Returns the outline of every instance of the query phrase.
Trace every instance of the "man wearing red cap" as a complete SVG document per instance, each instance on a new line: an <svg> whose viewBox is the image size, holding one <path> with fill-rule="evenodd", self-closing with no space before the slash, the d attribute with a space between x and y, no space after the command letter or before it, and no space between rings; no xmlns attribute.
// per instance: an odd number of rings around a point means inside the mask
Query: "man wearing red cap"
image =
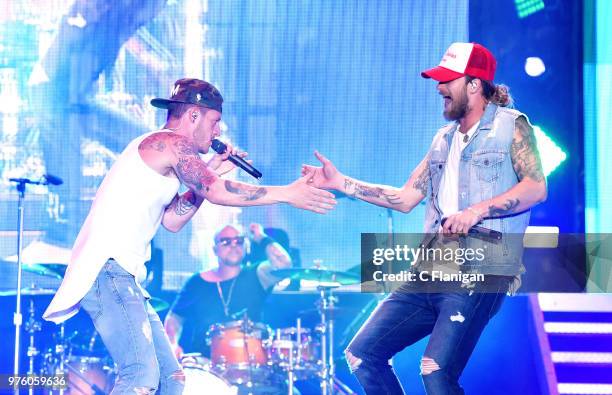
<svg viewBox="0 0 612 395"><path fill-rule="evenodd" d="M303 172L315 186L339 191L370 203L408 213L427 196L424 232L428 235L422 245L435 248L451 241L456 248L474 245L475 239L465 235L476 225L502 233L502 239L494 242L478 241L486 244L482 259L471 258L460 264L419 259L411 263L412 279L405 282L380 304L347 347L346 356L352 370L368 394L403 394L402 388L388 361L398 352L431 334L421 362L421 373L426 392L430 394L464 394L458 380L488 321L499 309L506 293L517 290L524 267L521 262L522 250L522 237L528 224L530 208L546 199L547 189L532 127L524 114L509 108L512 103L507 87L493 84L496 60L487 48L475 43L453 43L447 50L438 66L422 72L422 76L438 81L437 89L444 101L444 117L451 122L438 131L427 154L401 188L367 183L344 175L327 158L315 152L323 167L304 166ZM446 281L454 274L481 276L478 281Z"/></svg>
<svg viewBox="0 0 612 395"><path fill-rule="evenodd" d="M195 79L182 79L175 82L170 99L156 98L150 104L168 110L167 121L163 128L138 137L128 144L105 177L97 192L90 211L75 242L63 282L43 316L47 320L60 323L76 314L81 306L90 315L96 328L119 370L112 394L151 394L158 389L165 394L179 394L183 392L184 377L159 317L148 301L149 295L140 285L146 274L145 262L150 258L150 242L161 224L171 232L177 232L191 219L205 199L216 204L230 206L250 206L286 203L298 208L323 213L333 208L335 202L331 193L313 187L303 178L285 186L258 186L221 179L220 175L232 169L233 165L227 160L233 148L206 163L199 157L210 149L213 139L219 136L223 97L211 83ZM182 183L188 190L181 194L177 193Z"/></svg>

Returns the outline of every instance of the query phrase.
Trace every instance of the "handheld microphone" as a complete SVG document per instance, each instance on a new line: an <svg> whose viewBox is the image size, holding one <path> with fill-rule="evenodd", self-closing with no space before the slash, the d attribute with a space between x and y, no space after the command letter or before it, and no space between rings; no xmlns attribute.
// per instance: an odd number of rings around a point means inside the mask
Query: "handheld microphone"
<svg viewBox="0 0 612 395"><path fill-rule="evenodd" d="M474 225L468 230L468 234L484 238L495 241L498 241L502 239L502 233L498 231L483 227L482 226ZM443 218L441 221L441 224L443 227L447 218Z"/></svg>
<svg viewBox="0 0 612 395"><path fill-rule="evenodd" d="M258 179L262 177L262 173L257 170L242 158L236 155L230 154L228 158L231 162L242 169L255 178ZM211 146L215 152L219 154L223 154L226 152L227 148L226 144L216 139L213 139Z"/></svg>

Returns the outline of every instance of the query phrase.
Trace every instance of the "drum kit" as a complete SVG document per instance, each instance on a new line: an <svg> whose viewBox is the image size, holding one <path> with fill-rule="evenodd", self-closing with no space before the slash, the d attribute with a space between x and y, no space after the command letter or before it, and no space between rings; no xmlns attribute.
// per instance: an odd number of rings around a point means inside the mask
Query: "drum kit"
<svg viewBox="0 0 612 395"><path fill-rule="evenodd" d="M359 277L353 274L316 268L310 269L296 269L279 269L272 272L274 276L287 279L313 281L317 284L318 298L315 304L319 322L314 329L303 327L300 317L296 321L296 326L273 330L265 324L251 322L245 314L238 320L212 325L207 333L207 341L211 349L211 360L207 359L198 354L185 354L181 361L186 374L186 385L184 394L202 393L203 385L224 386L213 393L222 395L237 394L299 394L294 383L301 380L317 380L320 384L320 394L325 395L347 395L355 393L335 377L334 346L334 314L338 309L337 304L338 300L332 291L339 286L359 283Z"/></svg>
<svg viewBox="0 0 612 395"><path fill-rule="evenodd" d="M211 351L210 360L198 354L184 354L180 361L186 377L184 394L197 394L208 393L221 395L240 394L300 394L295 385L296 380L318 380L321 395L337 394L342 395L355 394L352 390L335 377L334 350L334 312L338 310L336 297L332 290L342 285L359 283L359 277L353 274L322 269L279 269L272 273L279 278L315 281L317 285L318 297L314 311L318 316L318 324L313 328L303 327L300 317L296 321L296 326L272 330L267 324L251 322L245 312L233 321L212 325L205 335ZM36 318L34 303L31 298L25 330L29 337L28 357L30 374L62 374L67 378L68 388L64 390L49 390L48 394L89 394L96 395L109 393L116 377L117 370L109 356L100 350L101 346L96 332L85 338L77 333L67 334L63 323L53 338L53 346L43 353L35 348L35 334L41 330L41 324ZM24 270L47 276L61 277L64 273L65 265L23 265ZM54 291L33 286L22 290L22 295L52 295ZM156 312L168 309L168 302L154 298L150 301ZM35 360L40 357L39 371L35 370ZM14 291L4 292L0 296L14 295Z"/></svg>

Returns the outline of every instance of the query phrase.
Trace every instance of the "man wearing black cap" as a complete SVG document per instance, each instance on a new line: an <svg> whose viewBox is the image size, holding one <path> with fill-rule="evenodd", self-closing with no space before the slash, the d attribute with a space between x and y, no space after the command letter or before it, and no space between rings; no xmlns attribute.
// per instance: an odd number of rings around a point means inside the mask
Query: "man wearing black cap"
<svg viewBox="0 0 612 395"><path fill-rule="evenodd" d="M287 186L258 186L219 179L219 175L234 168L226 159L233 149L215 157L207 164L198 156L209 151L212 139L219 135L223 99L217 89L207 82L195 79L181 79L176 82L170 99L153 99L152 105L169 110L165 128L135 138L120 155L98 189L89 214L78 235L63 282L43 317L58 324L77 313L80 305L86 310L119 369L113 394L152 393L159 387L161 393L182 393L184 377L158 316L147 301L149 295L139 285L146 275L145 262L150 258L150 243L160 224L172 232L178 232L195 213L205 199L217 204L231 206L249 206L288 203L295 207L321 213L331 209L335 203L332 194L309 185L304 177ZM190 190L178 195L179 185L183 184Z"/></svg>
<svg viewBox="0 0 612 395"><path fill-rule="evenodd" d="M398 352L431 334L421 364L422 378L427 394L464 394L458 380L482 332L490 319L499 309L506 293L517 290L521 273L522 237L528 224L530 208L546 199L547 189L532 128L525 115L509 107L511 100L507 87L493 84L496 60L486 48L476 43L452 43L439 65L422 73L422 77L436 79L438 92L444 99L444 117L451 122L438 131L427 154L401 188L366 183L344 175L326 158L315 152L323 167L304 166L303 174L309 176L312 184L318 187L337 190L370 203L407 213L428 196L425 218L426 247L444 245L447 239L454 243L454 252L473 242L473 238L463 236L475 225L504 233L500 243L489 242L481 260L473 258L460 265L419 260L413 263L411 271L415 280L408 280L380 304L347 347L346 356L352 370L368 394L403 394L402 388L388 361ZM482 275L483 281L446 281L453 273Z"/></svg>

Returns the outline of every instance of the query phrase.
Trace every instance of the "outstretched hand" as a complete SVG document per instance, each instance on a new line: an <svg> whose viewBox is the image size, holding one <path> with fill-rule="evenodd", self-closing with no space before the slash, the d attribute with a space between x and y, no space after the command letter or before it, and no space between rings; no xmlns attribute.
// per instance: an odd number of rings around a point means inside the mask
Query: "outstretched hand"
<svg viewBox="0 0 612 395"><path fill-rule="evenodd" d="M308 183L315 187L319 188L335 190L341 190L342 186L343 175L337 169L331 161L317 151L315 151L314 155L323 166L321 167L306 165L302 165L302 176L308 178Z"/></svg>
<svg viewBox="0 0 612 395"><path fill-rule="evenodd" d="M288 197L287 202L297 208L312 211L320 214L324 214L335 207L336 203L335 196L330 192L314 187L309 182L309 176L307 175L298 179L287 187Z"/></svg>

